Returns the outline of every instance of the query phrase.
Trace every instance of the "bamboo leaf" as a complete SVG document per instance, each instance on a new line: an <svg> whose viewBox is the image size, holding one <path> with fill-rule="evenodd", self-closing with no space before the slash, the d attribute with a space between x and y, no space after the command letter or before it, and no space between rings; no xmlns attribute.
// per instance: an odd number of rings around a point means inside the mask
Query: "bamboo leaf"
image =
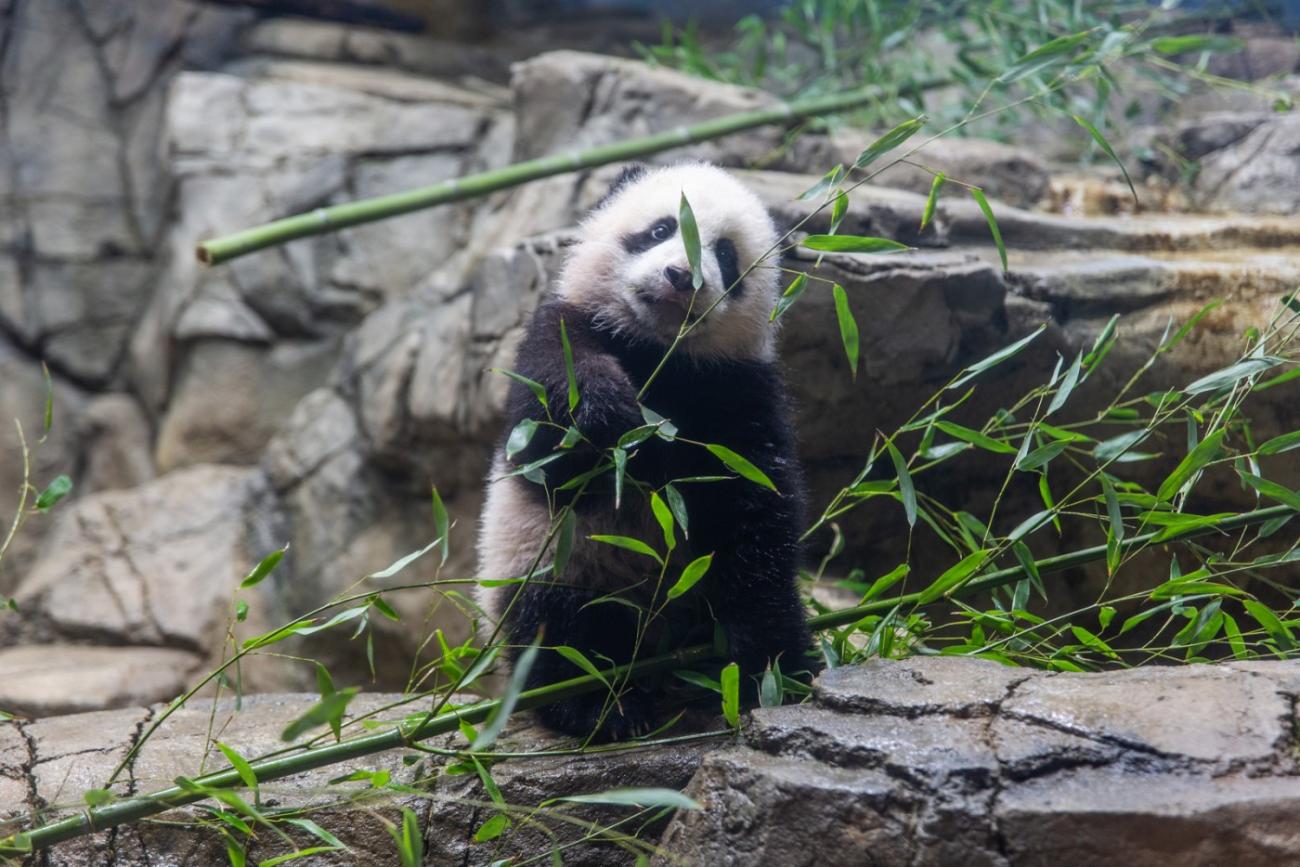
<svg viewBox="0 0 1300 867"><path fill-rule="evenodd" d="M769 321L774 322L787 311L804 291L807 283L807 275L800 272L788 286L771 313Z"/></svg>
<svg viewBox="0 0 1300 867"><path fill-rule="evenodd" d="M545 387L540 383L513 371L500 368L490 368L491 372L502 374L515 381L527 387L534 395L543 408L549 410L549 406Z"/></svg>
<svg viewBox="0 0 1300 867"><path fill-rule="evenodd" d="M940 575L932 584L922 591L917 605L926 605L942 597L961 584L981 567L991 554L990 550L982 549L968 555Z"/></svg>
<svg viewBox="0 0 1300 867"><path fill-rule="evenodd" d="M507 459L511 459L529 445L538 428L538 424L535 420L526 418L518 423L512 430L507 440L505 451Z"/></svg>
<svg viewBox="0 0 1300 867"><path fill-rule="evenodd" d="M285 818L283 822L301 828L324 842L334 849L339 850L346 850L347 848L339 838L310 819L296 818Z"/></svg>
<svg viewBox="0 0 1300 867"><path fill-rule="evenodd" d="M552 576L557 579L562 576L570 558L575 537L576 525L576 513L570 508L564 516L557 531L555 552L552 565Z"/></svg>
<svg viewBox="0 0 1300 867"><path fill-rule="evenodd" d="M1170 55L1203 51L1215 53L1230 53L1242 50L1245 44L1242 39L1229 36L1205 34L1190 34L1181 36L1166 36L1153 39L1150 44L1151 48L1162 54Z"/></svg>
<svg viewBox="0 0 1300 867"><path fill-rule="evenodd" d="M892 252L909 249L907 245L885 238L867 236L815 234L806 237L802 242L802 246L822 252L879 253Z"/></svg>
<svg viewBox="0 0 1300 867"><path fill-rule="evenodd" d="M615 447L612 451L612 459L614 467L614 506L616 510L620 508L622 495L626 473L626 466L628 458L628 453L624 448Z"/></svg>
<svg viewBox="0 0 1300 867"><path fill-rule="evenodd" d="M828 233L832 235L836 234L847 211L849 200L847 194L839 190L832 206L832 213Z"/></svg>
<svg viewBox="0 0 1300 867"><path fill-rule="evenodd" d="M948 389L957 388L989 369L1016 355L1040 335L1046 327L1044 323L1029 335L975 363L965 368L963 374L947 386Z"/></svg>
<svg viewBox="0 0 1300 867"><path fill-rule="evenodd" d="M296 739L307 731L321 725L328 725L332 728L336 728L351 701L359 691L357 687L349 687L322 698L301 715L289 723L281 733L281 740L288 742Z"/></svg>
<svg viewBox="0 0 1300 867"><path fill-rule="evenodd" d="M571 417L581 399L576 378L573 354L564 319L560 319L560 333L566 373L568 410Z"/></svg>
<svg viewBox="0 0 1300 867"><path fill-rule="evenodd" d="M722 688L722 712L728 724L733 728L739 728L739 668L736 662L731 662L722 669L719 680Z"/></svg>
<svg viewBox="0 0 1300 867"><path fill-rule="evenodd" d="M1006 249L994 214L981 188L971 187L970 192L984 216L998 252L1003 272L1007 272L1008 266Z"/></svg>
<svg viewBox="0 0 1300 867"><path fill-rule="evenodd" d="M1217 299L1205 305L1185 323L1169 338L1160 345L1159 352L1166 352L1171 350L1175 347L1211 312L1223 304L1223 299Z"/></svg>
<svg viewBox="0 0 1300 867"><path fill-rule="evenodd" d="M496 813L483 823L475 833L473 837L474 841L479 843L488 842L497 838L510 826L510 820L505 814Z"/></svg>
<svg viewBox="0 0 1300 867"><path fill-rule="evenodd" d="M685 502L680 492L673 484L669 483L664 487L664 494L677 524L681 529L684 537L689 539L689 518Z"/></svg>
<svg viewBox="0 0 1300 867"><path fill-rule="evenodd" d="M1082 364L1082 352L1080 352L1066 373L1047 410L1046 415L1050 415L1057 410L1063 407L1078 383Z"/></svg>
<svg viewBox="0 0 1300 867"><path fill-rule="evenodd" d="M1110 528L1111 533L1118 542L1124 539L1125 529L1118 499L1109 477L1104 473L1100 473L1100 480L1107 509Z"/></svg>
<svg viewBox="0 0 1300 867"><path fill-rule="evenodd" d="M1300 494L1282 485L1253 474L1239 471L1240 477L1253 488L1263 494L1300 512Z"/></svg>
<svg viewBox="0 0 1300 867"><path fill-rule="evenodd" d="M840 164L828 171L816 184L799 195L798 200L803 201L812 199L823 195L836 186L845 174L844 166Z"/></svg>
<svg viewBox="0 0 1300 867"><path fill-rule="evenodd" d="M645 543L637 539L629 537L616 535L592 535L588 538L594 541L614 546L650 557L658 562L663 563L662 559L658 553Z"/></svg>
<svg viewBox="0 0 1300 867"><path fill-rule="evenodd" d="M936 427L953 437L973 444L988 451L1003 454L1016 454L1017 448L1003 441L994 439L984 434L969 428L948 421L940 420L935 423Z"/></svg>
<svg viewBox="0 0 1300 867"><path fill-rule="evenodd" d="M1135 203L1139 203L1139 199L1132 181L1126 168L1110 144L1096 127L1090 122L1081 116L1072 114L1074 121L1086 130L1097 144L1119 168L1131 193Z"/></svg>
<svg viewBox="0 0 1300 867"><path fill-rule="evenodd" d="M713 454L731 470L746 479L776 492L777 488L766 474L745 458L728 448L715 444L706 444L707 450Z"/></svg>
<svg viewBox="0 0 1300 867"><path fill-rule="evenodd" d="M860 153L854 164L855 168L861 169L871 164L881 156L896 148L921 129L927 120L924 116L919 116L903 122L894 127L876 140Z"/></svg>
<svg viewBox="0 0 1300 867"><path fill-rule="evenodd" d="M47 512L58 502L71 492L73 484L69 476L61 474L54 479L47 487L38 494L35 503L35 507L38 511Z"/></svg>
<svg viewBox="0 0 1300 867"><path fill-rule="evenodd" d="M1226 435L1226 430L1221 429L1211 434L1186 456L1161 485L1157 493L1158 500L1170 501L1183 485L1198 471L1213 460L1218 457L1223 439Z"/></svg>
<svg viewBox="0 0 1300 867"><path fill-rule="evenodd" d="M936 208L938 195L947 175L940 171L934 176L929 193L925 202L919 231L923 231L933 218Z"/></svg>
<svg viewBox="0 0 1300 867"><path fill-rule="evenodd" d="M1300 430L1298 430L1272 438L1261 445L1257 451L1262 455L1273 455L1300 448Z"/></svg>
<svg viewBox="0 0 1300 867"><path fill-rule="evenodd" d="M1055 38L1023 55L998 77L998 82L1011 83L1031 75L1039 73L1051 67L1065 63L1076 48L1083 44L1090 36L1093 31L1089 30Z"/></svg>
<svg viewBox="0 0 1300 867"><path fill-rule="evenodd" d="M423 837L420 829L418 816L409 807L402 807L402 821L400 826L387 828L397 847L401 867L421 867L424 859L423 844Z"/></svg>
<svg viewBox="0 0 1300 867"><path fill-rule="evenodd" d="M840 284L836 283L832 286L836 313L842 342L850 366L852 378L856 379L859 356L859 334L858 327L848 302L846 292Z"/></svg>
<svg viewBox="0 0 1300 867"><path fill-rule="evenodd" d="M567 660L588 674L596 678L608 688L611 686L602 672L580 651L572 646L561 645L552 648Z"/></svg>
<svg viewBox="0 0 1300 867"><path fill-rule="evenodd" d="M675 538L674 527L674 519L670 508L658 492L651 492L651 511L659 524L663 534L667 551L670 552L675 549L677 543Z"/></svg>
<svg viewBox="0 0 1300 867"><path fill-rule="evenodd" d="M536 660L538 653L538 644L534 642L520 654L513 664L511 674L506 687L493 711L470 746L472 752L483 752L494 743L504 728L525 686L529 674Z"/></svg>
<svg viewBox="0 0 1300 867"><path fill-rule="evenodd" d="M917 501L914 486L905 460L890 440L886 445L897 474L900 493L904 507L907 520L910 527L914 527L917 515Z"/></svg>
<svg viewBox="0 0 1300 867"><path fill-rule="evenodd" d="M711 553L697 558L685 567L681 575L667 593L667 599L675 599L686 593L706 574L710 567L713 559L713 554Z"/></svg>
<svg viewBox="0 0 1300 867"><path fill-rule="evenodd" d="M449 516L436 485L431 487L431 511L440 550L440 563L445 565L449 555L449 539L450 523Z"/></svg>
<svg viewBox="0 0 1300 867"><path fill-rule="evenodd" d="M258 781L255 773L248 761L239 753L232 748L219 741L214 741L215 744L236 771L244 785L251 790L257 789Z"/></svg>
<svg viewBox="0 0 1300 867"><path fill-rule="evenodd" d="M1255 375L1283 363L1284 359L1268 356L1249 358L1196 380L1183 389L1187 395L1192 395L1216 391L1230 386L1244 378Z"/></svg>
<svg viewBox="0 0 1300 867"><path fill-rule="evenodd" d="M553 800L566 802L623 806L633 806L641 808L654 807L665 807L675 809L702 810L701 805L679 791L665 788L628 788L615 789L596 794L567 796Z"/></svg>
<svg viewBox="0 0 1300 867"><path fill-rule="evenodd" d="M682 192L679 207L679 222L680 232L685 248L692 275L692 287L697 290L702 286L704 278L702 267L701 241L695 216L684 192Z"/></svg>
<svg viewBox="0 0 1300 867"><path fill-rule="evenodd" d="M239 588L244 589L257 585L269 575L279 563L289 548L288 543L284 547L267 555L256 565L240 583Z"/></svg>
<svg viewBox="0 0 1300 867"><path fill-rule="evenodd" d="M1032 471L1047 465L1070 446L1070 441L1055 440L1029 452L1017 462L1016 469L1023 471Z"/></svg>

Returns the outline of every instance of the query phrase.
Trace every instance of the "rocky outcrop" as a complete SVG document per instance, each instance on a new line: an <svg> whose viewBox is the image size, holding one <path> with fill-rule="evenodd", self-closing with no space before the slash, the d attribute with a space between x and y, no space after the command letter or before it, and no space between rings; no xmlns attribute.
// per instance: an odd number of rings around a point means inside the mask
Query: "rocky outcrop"
<svg viewBox="0 0 1300 867"><path fill-rule="evenodd" d="M503 802L524 811L553 798L631 787L684 788L702 809L679 811L657 844L662 864L777 865L1110 864L1119 850L1129 863L1286 863L1300 857L1291 821L1300 791L1300 772L1293 747L1300 664L1276 662L1153 668L1105 674L1047 674L974 659L926 657L836 669L822 674L809 703L752 710L738 738L701 717L700 739L572 756L521 713L497 744L505 756L490 766ZM622 865L632 856L609 842L582 841L592 821L606 827L633 814L627 807L555 807L535 812L489 843L472 837L495 809L476 774L445 773L465 741L454 734L426 742L438 753L387 753L261 785L264 806L304 808L350 850L320 856L320 863L387 863L396 857L383 823L406 805L418 815L427 864L486 863L503 858L540 856L561 845L565 864ZM8 724L0 729L0 822L41 807L48 817L79 804L82 791L100 786L161 709L142 707ZM175 777L226 765L208 740L215 722L222 741L249 758L280 748L283 725L310 706L315 696L266 695L184 708L165 721L112 790L122 795L167 787ZM48 853L49 865L203 863L220 859L223 843L215 831L194 826L195 807L170 813L171 823L125 826L62 844ZM352 703L351 720L378 711L380 721L402 719L398 696L367 695ZM365 782L327 783L357 769L386 772L401 789L364 794ZM285 851L285 841L263 833L249 854L261 860ZM300 846L320 841L286 827ZM659 831L651 827L640 838L653 846Z"/></svg>

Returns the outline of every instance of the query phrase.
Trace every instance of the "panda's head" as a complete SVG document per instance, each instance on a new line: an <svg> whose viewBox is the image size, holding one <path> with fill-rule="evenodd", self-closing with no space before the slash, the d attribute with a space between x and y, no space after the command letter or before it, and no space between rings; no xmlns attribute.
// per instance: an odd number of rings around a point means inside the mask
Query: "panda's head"
<svg viewBox="0 0 1300 867"><path fill-rule="evenodd" d="M675 337L688 313L692 321L713 307L691 330L679 349L693 356L769 361L774 354L774 329L768 321L777 297L778 271L769 260L744 273L763 256L770 256L778 238L772 221L760 199L724 170L704 163L689 163L655 168L638 166L625 170L581 225L580 237L561 274L558 291L562 299L591 312L598 325L632 340L667 344ZM696 291L677 217L683 192L690 204L700 232L703 285Z"/></svg>

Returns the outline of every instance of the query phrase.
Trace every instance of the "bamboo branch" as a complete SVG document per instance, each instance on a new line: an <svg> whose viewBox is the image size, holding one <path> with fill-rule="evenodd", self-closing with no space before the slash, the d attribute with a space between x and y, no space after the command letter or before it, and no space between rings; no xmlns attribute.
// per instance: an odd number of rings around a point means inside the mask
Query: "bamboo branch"
<svg viewBox="0 0 1300 867"><path fill-rule="evenodd" d="M460 719L472 723L482 722L499 706L498 700L488 700L430 717L418 726L395 728L299 753L250 763L259 782L266 782L400 747L431 737L456 731ZM92 808L0 841L0 855L20 855L205 799L203 794L174 787ZM695 665L715 658L712 645L699 645L602 672L606 680L628 675L635 677ZM591 675L585 675L519 693L516 709L530 709L604 688L606 681ZM810 619L809 624L814 631L847 625L871 615L918 602L922 595L919 591L831 612ZM1212 526L1195 528L1164 541L1173 542L1254 525L1294 513L1289 506L1277 506L1231 516ZM1024 568L1017 566L988 573L957 588L948 595L965 596L1014 583L1028 576ZM1038 573L1050 573L1105 559L1107 548L1101 545L1036 561ZM193 781L204 788L234 788L243 785L239 772L232 768L197 777ZM1145 546L1159 536L1159 531L1126 539L1118 544L1124 552Z"/></svg>
<svg viewBox="0 0 1300 867"><path fill-rule="evenodd" d="M196 252L200 261L211 266L289 241L388 218L439 205L482 196L550 176L633 159L763 126L852 110L882 98L885 88L870 86L842 93L801 99L768 108L734 114L664 132L574 152L543 157L394 194L326 207L284 218L200 243ZM947 80L926 80L915 85L923 91L948 85Z"/></svg>

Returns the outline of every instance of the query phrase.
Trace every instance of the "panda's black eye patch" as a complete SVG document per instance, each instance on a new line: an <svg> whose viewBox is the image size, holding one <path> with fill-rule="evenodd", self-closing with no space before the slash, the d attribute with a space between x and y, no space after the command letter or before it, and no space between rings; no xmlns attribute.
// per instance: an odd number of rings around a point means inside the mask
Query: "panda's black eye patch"
<svg viewBox="0 0 1300 867"><path fill-rule="evenodd" d="M734 243L728 238L724 237L716 241L713 246L714 254L717 259L722 278L723 290L730 289L731 298L739 297L743 291L743 283L739 283L740 275L738 264L738 256Z"/></svg>
<svg viewBox="0 0 1300 867"><path fill-rule="evenodd" d="M643 253L674 236L677 229L677 220L672 217L666 217L657 221L645 230L627 235L622 238L622 245L627 252L633 254Z"/></svg>

